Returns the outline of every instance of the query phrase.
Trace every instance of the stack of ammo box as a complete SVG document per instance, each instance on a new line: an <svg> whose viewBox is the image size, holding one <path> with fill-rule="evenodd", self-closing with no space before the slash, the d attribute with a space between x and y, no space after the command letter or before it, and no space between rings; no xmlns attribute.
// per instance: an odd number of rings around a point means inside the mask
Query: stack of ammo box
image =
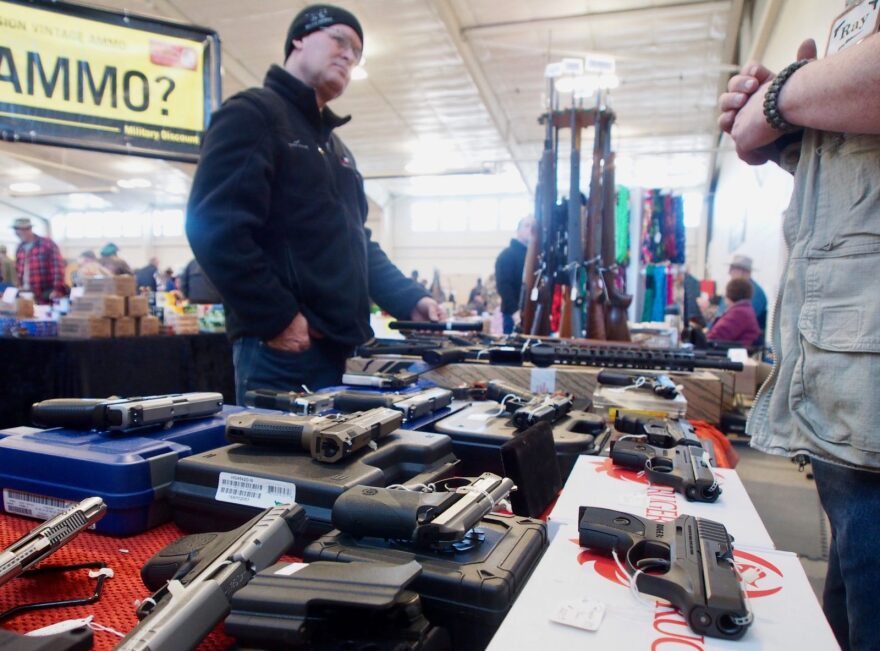
<svg viewBox="0 0 880 651"><path fill-rule="evenodd" d="M71 313L60 318L58 329L59 336L81 338L116 337L155 335L159 333L159 321L157 317L149 315L148 299L144 296L136 295L135 278L131 275L112 276L86 279L84 294L71 302Z"/></svg>

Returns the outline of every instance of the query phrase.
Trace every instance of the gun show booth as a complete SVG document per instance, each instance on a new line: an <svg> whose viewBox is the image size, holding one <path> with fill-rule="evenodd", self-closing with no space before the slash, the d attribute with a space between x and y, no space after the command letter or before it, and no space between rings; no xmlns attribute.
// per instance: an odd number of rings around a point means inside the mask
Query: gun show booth
<svg viewBox="0 0 880 651"><path fill-rule="evenodd" d="M23 651L279 649L377 651L499 651L535 649L835 649L844 647L840 617L827 620L821 599L838 540L817 491L807 450L791 462L750 448L765 379L783 372L767 320L783 269L782 214L792 191L790 176L773 165L746 166L717 124L719 94L747 61L767 61L768 123L781 132L780 88L815 56L802 44L795 67L785 68L805 20L831 25L826 54L877 43L880 7L872 0L848 1L843 15L819 0L688 2L635 0L620 8L567 0L539 5L530 0L369 3L347 0L307 7L141 0L0 0L0 647ZM228 212L204 222L231 275L260 287L223 280L193 233L204 203L189 199L197 166L226 144L205 134L224 101L255 85L266 75L295 84L321 139L304 139L253 106L277 143L278 166L255 153L211 187L240 183ZM370 304L373 337L353 344L316 308L346 304L362 285L383 305L405 294L418 303L399 319ZM341 381L295 384L248 378L250 342L286 371L311 358L319 378L326 351L337 351ZM368 274L350 274L344 293L321 290L322 271L296 266L311 254L347 269L336 243L357 263L363 247ZM296 73L307 50L346 82L330 103ZM869 226L814 251L819 262L875 255ZM273 218L325 200L336 207L308 227L261 230ZM254 337L238 321L265 322L292 297L299 312L280 335ZM784 167L810 137L788 128L764 153ZM875 156L872 143L842 134L821 155ZM833 305L819 329L847 332L868 322ZM746 337L720 338L714 328L750 310ZM820 363L790 381L812 392L825 371ZM807 346L829 356L845 346L817 335ZM240 189L255 168L266 196ZM274 301L234 302L269 286ZM235 211L248 215L242 230L222 230ZM271 266L278 251L290 263L283 278ZM301 316L307 317L310 351L301 349ZM281 170L292 180L276 197ZM811 305L797 324L807 334Z"/></svg>

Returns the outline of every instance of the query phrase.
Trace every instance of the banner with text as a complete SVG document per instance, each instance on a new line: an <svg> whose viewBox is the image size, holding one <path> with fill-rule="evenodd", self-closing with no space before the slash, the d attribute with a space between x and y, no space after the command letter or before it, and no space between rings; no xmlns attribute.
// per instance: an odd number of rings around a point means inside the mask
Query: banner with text
<svg viewBox="0 0 880 651"><path fill-rule="evenodd" d="M200 143L212 111L220 104L219 39L215 32L203 28L46 0L0 0L0 134L4 140L24 141L190 161L197 161Z"/></svg>

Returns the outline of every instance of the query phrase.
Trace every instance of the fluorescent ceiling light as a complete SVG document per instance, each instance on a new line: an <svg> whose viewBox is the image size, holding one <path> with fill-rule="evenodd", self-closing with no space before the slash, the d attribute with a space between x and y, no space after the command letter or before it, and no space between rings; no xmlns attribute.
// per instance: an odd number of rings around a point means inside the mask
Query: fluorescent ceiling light
<svg viewBox="0 0 880 651"><path fill-rule="evenodd" d="M152 184L150 180L143 178L132 178L130 179L121 179L116 182L118 186L124 189L131 189L148 188L152 186Z"/></svg>
<svg viewBox="0 0 880 651"><path fill-rule="evenodd" d="M20 193L33 193L41 191L41 186L36 183L30 182L17 182L9 185L9 189L13 192Z"/></svg>

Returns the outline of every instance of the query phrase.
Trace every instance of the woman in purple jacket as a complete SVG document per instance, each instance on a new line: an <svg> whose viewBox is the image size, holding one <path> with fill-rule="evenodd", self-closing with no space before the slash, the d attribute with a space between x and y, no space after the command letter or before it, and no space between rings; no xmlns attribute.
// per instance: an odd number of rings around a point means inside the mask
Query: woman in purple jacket
<svg viewBox="0 0 880 651"><path fill-rule="evenodd" d="M729 307L710 329L706 336L708 340L731 342L736 342L745 347L751 346L758 338L760 334L760 329L754 309L751 302L752 292L752 286L748 279L742 278L734 278L729 281L726 287L725 294Z"/></svg>

